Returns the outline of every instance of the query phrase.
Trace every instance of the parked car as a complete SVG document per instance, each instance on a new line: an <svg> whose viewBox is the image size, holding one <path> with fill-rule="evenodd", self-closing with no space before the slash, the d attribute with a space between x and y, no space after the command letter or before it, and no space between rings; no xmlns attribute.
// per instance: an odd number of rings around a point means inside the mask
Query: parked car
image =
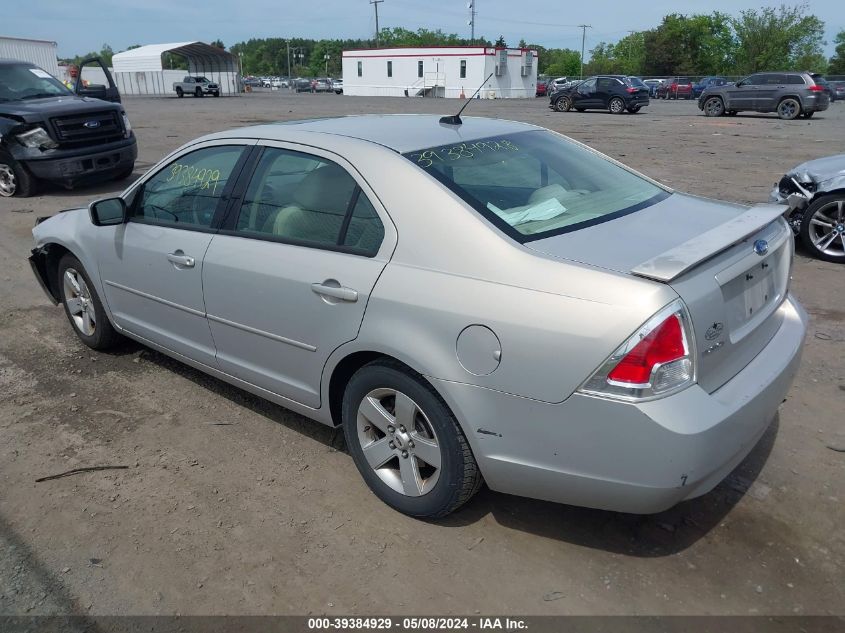
<svg viewBox="0 0 845 633"><path fill-rule="evenodd" d="M631 78L619 75L602 75L588 78L570 87L561 89L551 94L549 107L560 112L565 112L574 109L580 112L589 109L606 109L615 114L620 114L627 110L631 113L636 113L644 106L649 104L648 87L636 77L636 85Z"/></svg>
<svg viewBox="0 0 845 633"><path fill-rule="evenodd" d="M551 80L547 84L547 93L550 94L562 88L566 85L571 83L571 80L566 77L558 77L558 78Z"/></svg>
<svg viewBox="0 0 845 633"><path fill-rule="evenodd" d="M538 79L536 84L535 97L541 97L547 95L547 83Z"/></svg>
<svg viewBox="0 0 845 633"><path fill-rule="evenodd" d="M52 303L62 304L74 333L92 349L107 349L123 334L221 379L325 424L343 427L350 454L367 485L387 504L414 517L441 517L463 505L481 487L571 504L641 513L656 512L707 492L738 465L769 427L799 365L808 316L789 292L793 240L779 204L745 208L675 192L572 140L533 125L499 120L418 115L371 115L242 128L198 138L165 157L123 194L42 220L33 230L35 246L29 262Z"/></svg>
<svg viewBox="0 0 845 633"><path fill-rule="evenodd" d="M649 89L649 94L650 98L657 98L657 92L659 87L663 84L663 80L659 79L646 79L642 81Z"/></svg>
<svg viewBox="0 0 845 633"><path fill-rule="evenodd" d="M332 80L332 88L335 93L339 95L343 93L343 78L337 79Z"/></svg>
<svg viewBox="0 0 845 633"><path fill-rule="evenodd" d="M811 76L817 84L821 86L828 95L830 102L834 102L837 96L834 88L830 84L821 74L815 73L811 73Z"/></svg>
<svg viewBox="0 0 845 633"><path fill-rule="evenodd" d="M181 82L174 82L173 87L177 96L181 98L186 94L191 94L195 97L201 97L207 94L217 97L221 96L219 86L216 82L212 82L204 76L185 76Z"/></svg>
<svg viewBox="0 0 845 633"><path fill-rule="evenodd" d="M781 119L791 120L799 116L810 118L815 112L827 110L830 100L826 89L808 72L766 72L752 75L734 84L710 87L703 92L698 101L699 108L708 116L734 115L741 111L776 112Z"/></svg>
<svg viewBox="0 0 845 633"><path fill-rule="evenodd" d="M291 85L292 89L297 93L302 92L310 92L312 83L310 79L304 78L297 78L292 80Z"/></svg>
<svg viewBox="0 0 845 633"><path fill-rule="evenodd" d="M662 85L658 87L657 94L658 98L667 99L681 99L679 98L689 99L693 99L693 88L691 80L685 77L673 77L665 81Z"/></svg>
<svg viewBox="0 0 845 633"><path fill-rule="evenodd" d="M698 82L693 85L693 94L695 98L699 97L704 90L709 87L726 85L731 82L725 78L716 76L703 77L699 82Z"/></svg>
<svg viewBox="0 0 845 633"><path fill-rule="evenodd" d="M0 197L25 197L35 195L40 181L49 181L70 188L90 181L127 178L132 174L137 156L137 142L109 71L103 66L109 86L84 86L78 81L75 88L82 94L76 94L44 70L28 62L0 59ZM93 97L99 94L112 102Z"/></svg>
<svg viewBox="0 0 845 633"><path fill-rule="evenodd" d="M829 84L834 96L830 101L841 100L845 100L845 81L830 81Z"/></svg>
<svg viewBox="0 0 845 633"><path fill-rule="evenodd" d="M322 92L332 92L332 80L329 78L317 78L311 81L311 91L315 93Z"/></svg>
<svg viewBox="0 0 845 633"><path fill-rule="evenodd" d="M259 78L253 77L245 77L243 80L244 85L252 87L258 87L262 86L262 82Z"/></svg>
<svg viewBox="0 0 845 633"><path fill-rule="evenodd" d="M783 176L775 186L770 197L771 201L787 205L788 210L784 214L795 235L799 236L804 246L818 258L837 263L845 263L845 154L813 160L799 165Z"/></svg>

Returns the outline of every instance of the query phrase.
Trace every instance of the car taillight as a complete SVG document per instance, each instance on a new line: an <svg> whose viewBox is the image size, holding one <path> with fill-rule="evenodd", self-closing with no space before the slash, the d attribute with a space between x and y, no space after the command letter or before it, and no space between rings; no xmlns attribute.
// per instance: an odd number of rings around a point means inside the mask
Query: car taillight
<svg viewBox="0 0 845 633"><path fill-rule="evenodd" d="M691 348L692 330L689 316L680 298L657 313L611 355L579 390L584 393L631 401L648 399L667 395L695 383L695 358Z"/></svg>
<svg viewBox="0 0 845 633"><path fill-rule="evenodd" d="M638 92L639 89L634 87L627 87L626 90L629 94L632 94Z"/></svg>
<svg viewBox="0 0 845 633"><path fill-rule="evenodd" d="M824 87L820 85L816 84L815 84L807 88L811 91L816 92L822 92L824 91Z"/></svg>

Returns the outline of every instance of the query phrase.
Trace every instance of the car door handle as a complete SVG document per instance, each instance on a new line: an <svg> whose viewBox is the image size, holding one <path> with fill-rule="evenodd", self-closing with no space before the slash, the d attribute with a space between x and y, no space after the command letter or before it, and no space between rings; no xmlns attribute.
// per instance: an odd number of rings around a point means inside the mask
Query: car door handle
<svg viewBox="0 0 845 633"><path fill-rule="evenodd" d="M341 286L336 280L327 280L321 283L311 283L311 290L317 294L338 299L349 302L356 302L358 299L358 293L353 289Z"/></svg>
<svg viewBox="0 0 845 633"><path fill-rule="evenodd" d="M193 257L187 256L180 250L178 250L173 253L167 254L167 259L172 263L178 266L189 268L193 268L195 265L195 260Z"/></svg>

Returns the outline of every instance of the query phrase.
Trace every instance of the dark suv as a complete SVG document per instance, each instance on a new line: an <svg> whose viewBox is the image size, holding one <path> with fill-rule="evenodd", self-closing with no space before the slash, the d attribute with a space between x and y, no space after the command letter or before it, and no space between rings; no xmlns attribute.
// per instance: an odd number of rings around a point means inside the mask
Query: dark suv
<svg viewBox="0 0 845 633"><path fill-rule="evenodd" d="M124 179L132 174L137 154L137 143L122 105L86 95L117 99L117 92L109 75L110 86L83 86L77 80L77 95L44 70L27 62L0 59L0 197L34 195L39 180L53 181L71 187L79 183L101 179Z"/></svg>
<svg viewBox="0 0 845 633"><path fill-rule="evenodd" d="M572 109L583 111L587 109L606 109L615 114L620 114L627 110L630 114L638 112L640 108L649 104L649 89L640 79L618 75L603 75L588 78L572 86L555 91L551 94L549 107L560 112L566 112Z"/></svg>
<svg viewBox="0 0 845 633"><path fill-rule="evenodd" d="M734 115L741 111L776 112L781 119L791 120L799 116L810 118L815 112L826 110L830 102L830 98L824 86L815 79L813 74L806 72L766 72L752 75L734 84L711 87L704 90L698 101L699 108L708 116Z"/></svg>

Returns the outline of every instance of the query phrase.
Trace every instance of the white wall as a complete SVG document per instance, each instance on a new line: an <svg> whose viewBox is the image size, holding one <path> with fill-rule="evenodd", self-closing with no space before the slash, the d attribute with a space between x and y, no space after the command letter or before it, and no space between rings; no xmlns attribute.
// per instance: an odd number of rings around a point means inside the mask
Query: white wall
<svg viewBox="0 0 845 633"><path fill-rule="evenodd" d="M185 70L164 70L160 72L127 72L115 73L113 69L109 69L121 95L163 95L168 96L175 95L173 88L173 83L182 81L185 76L191 73ZM215 72L203 75L220 85L221 95L238 94L238 82L237 73ZM107 85L107 81L101 68L94 66L85 66L82 71L82 77L90 83ZM63 81L67 78L66 67L61 67L58 78Z"/></svg>
<svg viewBox="0 0 845 633"><path fill-rule="evenodd" d="M442 48L408 48L353 50L344 51L342 64L344 95L373 96L407 96L424 96L435 96L452 98L469 97L495 68L499 52L492 48L478 47L446 47ZM535 54L528 76L523 77L521 71L526 53L520 49L507 49L507 71L499 76L493 75L478 95L482 98L534 98L536 89L536 74L537 62ZM466 77L461 77L461 61L466 63ZM387 75L387 63L392 62L392 78ZM419 77L418 64L423 61L423 77ZM358 76L358 62L361 62L362 76Z"/></svg>
<svg viewBox="0 0 845 633"><path fill-rule="evenodd" d="M53 42L5 37L0 37L0 58L21 60L35 64L54 76L58 76L57 49L57 44Z"/></svg>

